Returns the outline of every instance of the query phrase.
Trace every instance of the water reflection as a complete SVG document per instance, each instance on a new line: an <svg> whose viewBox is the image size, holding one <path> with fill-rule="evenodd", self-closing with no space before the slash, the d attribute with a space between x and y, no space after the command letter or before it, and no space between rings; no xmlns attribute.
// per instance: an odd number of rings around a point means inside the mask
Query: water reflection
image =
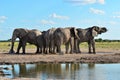
<svg viewBox="0 0 120 80"><path fill-rule="evenodd" d="M115 74L118 75L120 74L120 64L92 64L25 64L27 65L23 64L17 64L13 65L9 65L8 67L12 67L14 69L12 70L7 70L3 72L8 73L12 75L6 75L5 77L11 78L20 77L37 78L41 80L53 79L57 80L55 79L61 79L78 80L104 80L108 79L113 80L118 79L116 80L120 79L120 77L118 76L117 76L114 78ZM116 66L116 65L119 66L115 68L113 67ZM116 72L113 71L116 69L117 69ZM114 73L113 75L112 73L114 72ZM114 66L112 67L109 66ZM114 77L111 77L112 76Z"/></svg>

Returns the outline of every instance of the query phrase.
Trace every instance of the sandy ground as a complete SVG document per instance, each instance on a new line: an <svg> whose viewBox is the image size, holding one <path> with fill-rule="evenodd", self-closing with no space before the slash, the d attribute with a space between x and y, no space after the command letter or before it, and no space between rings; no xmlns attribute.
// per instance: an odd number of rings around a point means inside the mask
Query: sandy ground
<svg viewBox="0 0 120 80"><path fill-rule="evenodd" d="M108 52L104 53L90 54L86 53L76 54L75 53L71 54L66 54L62 55L56 54L39 54L31 53L27 53L23 55L24 54L12 54L4 53L0 53L0 64L7 64L22 63L120 63L120 53L106 53Z"/></svg>

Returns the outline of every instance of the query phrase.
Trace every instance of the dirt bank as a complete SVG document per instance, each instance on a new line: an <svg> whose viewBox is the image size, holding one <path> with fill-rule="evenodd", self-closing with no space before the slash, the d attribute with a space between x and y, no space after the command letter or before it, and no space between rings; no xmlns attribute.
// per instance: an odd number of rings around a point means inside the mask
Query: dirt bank
<svg viewBox="0 0 120 80"><path fill-rule="evenodd" d="M52 55L54 54L51 54L47 55L49 54L44 55L42 54L28 53L24 55L20 54L19 55L15 54L1 53L0 54L0 64L11 64L18 63L22 64L27 63L120 63L120 53L111 53L101 52L103 53L91 54L86 53L76 54L66 54L62 55L56 54ZM14 78L16 79L11 79L13 80L40 80L36 78ZM0 77L0 80L12 80L8 78L2 77Z"/></svg>
<svg viewBox="0 0 120 80"><path fill-rule="evenodd" d="M90 54L86 53L78 54L66 54L62 55L56 54L51 54L47 55L49 54L44 55L42 54L28 53L24 55L20 54L19 55L15 54L1 53L0 54L0 64L7 64L22 63L120 63L120 53L104 53Z"/></svg>

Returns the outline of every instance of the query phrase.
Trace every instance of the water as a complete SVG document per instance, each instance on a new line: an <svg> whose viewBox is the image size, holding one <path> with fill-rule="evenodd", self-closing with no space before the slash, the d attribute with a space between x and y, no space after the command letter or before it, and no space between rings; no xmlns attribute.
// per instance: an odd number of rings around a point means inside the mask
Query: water
<svg viewBox="0 0 120 80"><path fill-rule="evenodd" d="M4 75L6 76L4 77L11 78L21 77L30 78L37 78L41 80L48 80L46 79L53 80L62 80L60 79L65 80L120 80L120 64L27 64L25 65L15 64L13 65L3 65L3 67L5 67L14 68L11 70L4 70L4 73L6 74L10 74L8 75Z"/></svg>

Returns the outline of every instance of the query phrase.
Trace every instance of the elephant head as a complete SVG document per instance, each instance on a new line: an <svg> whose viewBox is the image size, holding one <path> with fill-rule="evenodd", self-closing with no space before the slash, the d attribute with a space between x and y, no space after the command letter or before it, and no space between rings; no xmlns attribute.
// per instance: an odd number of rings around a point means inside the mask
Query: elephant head
<svg viewBox="0 0 120 80"><path fill-rule="evenodd" d="M91 35L94 37L98 35L99 34L107 32L107 29L104 27L93 26L91 29Z"/></svg>
<svg viewBox="0 0 120 80"><path fill-rule="evenodd" d="M10 53L14 53L13 46L14 48L14 43L16 39L17 38L21 39L22 37L26 36L29 31L29 30L21 28L16 28L18 29L14 29L12 36L11 42L12 44L11 48L9 52Z"/></svg>

